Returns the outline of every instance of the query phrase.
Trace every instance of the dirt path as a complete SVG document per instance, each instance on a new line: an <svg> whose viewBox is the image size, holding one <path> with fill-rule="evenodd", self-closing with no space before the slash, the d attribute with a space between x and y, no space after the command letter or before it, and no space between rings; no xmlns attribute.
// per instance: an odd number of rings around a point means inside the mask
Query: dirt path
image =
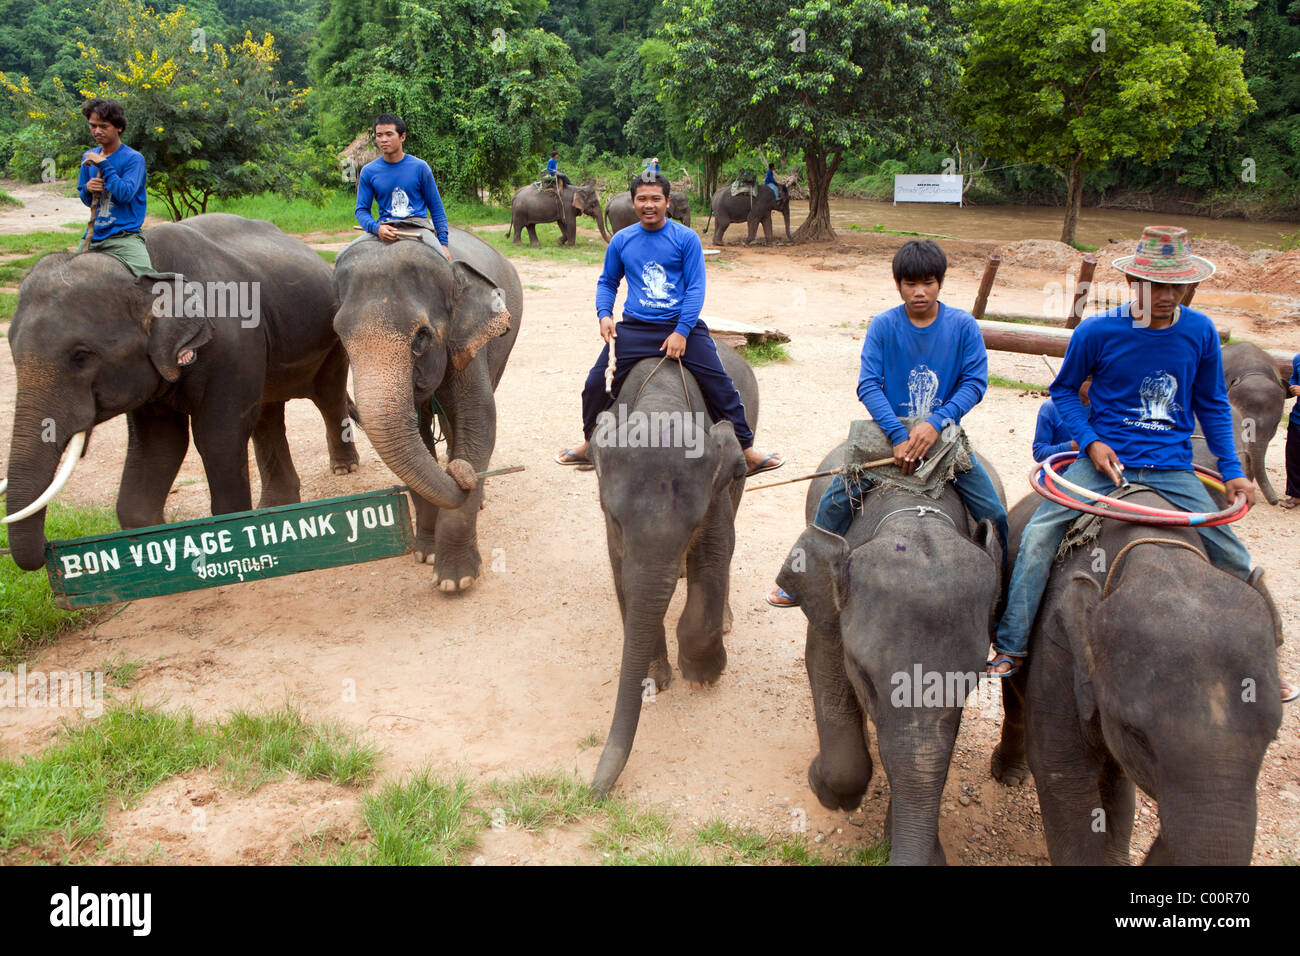
<svg viewBox="0 0 1300 956"><path fill-rule="evenodd" d="M621 639L594 476L551 464L553 451L579 438L579 387L598 350L592 295L599 267L516 260L527 296L521 334L498 393L500 429L494 465L525 463L527 472L492 481L479 527L486 572L474 590L451 598L434 591L430 569L405 558L142 601L97 628L70 635L39 657L42 669L94 668L115 656L147 661L129 692L145 702L188 707L216 718L237 706L276 705L291 697L313 716L363 728L384 747L383 770L395 774L421 765L464 770L474 779L570 767L589 779L601 750L578 747L588 733L605 734L612 710ZM635 800L668 805L682 822L719 818L785 834L801 826L833 847L857 845L881 833L889 788L880 768L861 810L850 815L822 810L804 780L816 738L803 659L804 617L770 608L761 600L803 521L805 486L797 484L746 497L739 512L731 597L735 618L727 672L716 688L691 692L678 681L645 708L636 744L618 788ZM786 478L811 470L863 412L854 395L863 322L898 300L887 270L896 237L863 237L826 247L765 250L729 248L710 260L707 314L776 325L791 335L790 362L756 370L763 398L759 443L786 453ZM169 859L282 860L299 820L339 819L338 789L304 785L270 792L246 824L210 827L207 836L190 835L186 792L206 789L201 782L166 785L110 824L111 847L137 849L166 834ZM943 802L940 835L952 863L1046 863L1035 792L1004 789L987 775L999 720L967 711ZM1261 774L1256 863L1300 858L1299 708L1290 707ZM1300 515L1262 506L1237 527L1258 563L1275 570L1270 580L1292 639L1282 655L1290 674L1300 674L1300 585L1290 573L1300 556ZM996 464L1014 501L1024 494L1038 397L995 387L966 423L977 446ZM389 486L394 479L361 436L362 469L350 477L330 475L318 415L308 402L289 406L290 441L307 500ZM124 453L126 427L120 418L96 429L89 451L64 496L83 503L112 504ZM7 755L37 751L50 739L63 713L35 709L0 712L0 732ZM990 309L1039 309L1052 273L1007 266ZM955 243L944 299L969 308L989 244ZM191 449L168 508L169 519L204 515L209 507L201 464ZM991 353L991 374L1046 384L1049 374L1038 357ZM8 447L14 392L12 363L0 361L0 450ZM570 841L549 837L524 840L533 861L565 862L575 857ZM1287 323L1261 344L1300 349L1300 330ZM1150 804L1139 813L1134 856L1154 838ZM1282 433L1268 453L1273 481L1282 486ZM483 845L490 861L507 860L493 845L524 845L491 837ZM668 615L675 622L685 599L681 588ZM1267 297L1281 315L1295 304Z"/></svg>

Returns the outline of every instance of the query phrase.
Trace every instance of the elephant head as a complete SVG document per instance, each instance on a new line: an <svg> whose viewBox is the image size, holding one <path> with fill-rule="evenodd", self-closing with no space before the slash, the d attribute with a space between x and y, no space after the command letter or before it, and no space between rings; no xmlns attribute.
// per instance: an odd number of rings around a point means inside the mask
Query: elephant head
<svg viewBox="0 0 1300 956"><path fill-rule="evenodd" d="M347 248L337 259L333 283L338 305L334 327L346 349L352 366L358 413L373 447L387 466L417 494L441 508L458 508L476 486L473 468L464 460L453 460L444 472L421 437L417 410L450 375L465 369L489 340L510 330L511 318L503 290L475 266L459 259L452 265L423 242L402 241L391 244L362 240Z"/></svg>
<svg viewBox="0 0 1300 956"><path fill-rule="evenodd" d="M1271 358L1259 348L1248 343L1231 343L1223 349L1229 401L1241 417L1241 428L1238 434L1244 455L1242 463L1248 477L1255 481L1270 504L1276 504L1279 498L1268 477L1265 462L1266 448L1276 432L1283 413L1284 403L1289 394L1286 386L1278 376ZM1250 346L1244 350L1238 346Z"/></svg>
<svg viewBox="0 0 1300 956"><path fill-rule="evenodd" d="M688 196L679 193L675 193L670 196L667 213L669 217L674 219L689 227L691 223L691 210Z"/></svg>
<svg viewBox="0 0 1300 956"><path fill-rule="evenodd" d="M15 367L17 391L8 470L7 499L10 545L15 562L26 571L43 566L45 506L67 480L95 425L148 403L165 387L179 380L183 366L196 361L196 351L212 338L212 328L202 309L185 308L181 300L162 295L175 288L176 276L147 275L136 278L115 259L103 254L53 255L43 258L22 283L9 337ZM58 468L66 448L69 460Z"/></svg>
<svg viewBox="0 0 1300 956"><path fill-rule="evenodd" d="M1075 572L1055 609L1061 619L1054 633L1066 636L1073 664L1076 705L1082 725L1099 724L1106 748L1127 777L1158 801L1160 833L1147 862L1186 865L1249 865L1256 824L1256 781L1264 755L1282 720L1269 600L1256 588L1179 549L1147 547L1132 551L1116 585L1106 597L1091 575Z"/></svg>
<svg viewBox="0 0 1300 956"><path fill-rule="evenodd" d="M573 207L579 215L587 215L592 217L596 220L603 240L608 242L610 237L606 231L604 217L598 193L594 186L583 185L574 188L571 202Z"/></svg>

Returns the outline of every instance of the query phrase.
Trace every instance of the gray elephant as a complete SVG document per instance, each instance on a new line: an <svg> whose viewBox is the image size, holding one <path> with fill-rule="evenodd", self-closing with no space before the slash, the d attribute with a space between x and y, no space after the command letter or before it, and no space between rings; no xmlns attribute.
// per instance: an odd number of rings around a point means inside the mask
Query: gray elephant
<svg viewBox="0 0 1300 956"><path fill-rule="evenodd" d="M624 191L609 199L605 211L610 228L611 235L628 226L640 221L634 207L630 194ZM680 222L684 225L691 226L689 197L675 192L669 198L667 216Z"/></svg>
<svg viewBox="0 0 1300 956"><path fill-rule="evenodd" d="M1033 770L1048 850L1053 865L1128 864L1137 786L1158 801L1160 832L1145 861L1149 864L1242 865L1250 863L1256 823L1256 783L1262 759L1282 720L1275 646L1281 623L1257 569L1246 582L1209 564L1198 534L1191 528L1145 526L1106 520L1094 545L1078 548L1054 564L1029 642L1029 657L1019 673L1004 682L1005 725L992 762L993 776L1010 785L1022 783ZM1010 510L1011 542L1016 542L1041 499L1033 493ZM1152 491L1132 496L1134 502L1168 509L1169 503Z"/></svg>
<svg viewBox="0 0 1300 956"><path fill-rule="evenodd" d="M788 185L779 185L781 197L777 199L770 188L763 184L758 184L756 197L744 192L736 197L731 194L729 185L721 187L712 196L710 218L716 222L713 240L714 245L723 245L723 234L731 223L746 222L748 227L746 242L750 244L754 241L759 225L763 226L766 243L773 244L772 212L777 211L784 215L786 241L794 241L789 229L790 213L790 198ZM708 221L703 232L707 233Z"/></svg>
<svg viewBox="0 0 1300 956"><path fill-rule="evenodd" d="M748 467L730 421L708 426L704 398L694 379L675 362L649 359L637 363L626 377L613 408L599 421L588 451L597 472L600 500L605 515L608 549L623 626L623 650L615 708L607 740L591 785L597 796L607 795L628 761L639 719L643 696L668 687L672 673L667 654L664 620L684 562L687 585L687 603L677 625L678 665L684 679L695 685L712 684L727 664L722 634L730 628L729 573L735 540L734 520L743 491ZM758 425L758 390L753 371L731 347L718 346L720 361L739 391L751 430Z"/></svg>
<svg viewBox="0 0 1300 956"><path fill-rule="evenodd" d="M579 215L587 215L595 219L603 239L609 241L596 187L565 185L562 190L563 200L551 189L538 189L531 184L518 189L512 200L512 220L510 234L514 244L520 244L522 232L527 228L530 246L540 245L535 230L538 223L555 222L560 228L559 245L573 245L576 241L576 220Z"/></svg>
<svg viewBox="0 0 1300 956"><path fill-rule="evenodd" d="M473 474L487 469L496 439L495 393L522 321L522 288L516 270L505 258L473 234L453 227L448 234L453 264L426 243L408 240L386 243L368 237L355 241L337 256L334 278L338 306L335 327L351 362L359 419L378 455L412 491L417 514L416 561L433 564L438 589L448 592L469 589L483 568L475 529L483 491ZM431 426L436 416L449 432L447 470L439 467Z"/></svg>
<svg viewBox="0 0 1300 956"><path fill-rule="evenodd" d="M951 482L936 501L897 487L881 486L867 495L845 538L811 524L829 477L812 483L806 502L807 527L777 576L777 583L798 600L808 620L805 661L813 698L820 750L808 768L809 785L826 808L851 811L859 806L873 775L864 716L870 716L891 790L886 826L892 864L942 864L947 861L937 834L940 803L966 696L976 688L986 659L993 616L1001 588L1002 547L992 522L971 523ZM842 467L846 444L825 457L818 471ZM982 462L1002 498L1001 484L988 462Z"/></svg>
<svg viewBox="0 0 1300 956"><path fill-rule="evenodd" d="M17 395L8 471L9 516L32 512L9 526L12 555L19 566L30 571L43 566L45 505L58 489L50 484L65 448L74 463L95 426L120 414L128 415L128 448L117 501L117 517L124 529L163 523L166 498L186 453L191 431L205 467L213 515L252 508L246 446L252 436L262 485L259 507L298 502L300 488L285 435L284 402L294 398L311 398L325 419L331 465L336 475L356 470L358 455L349 440L345 354L333 329L334 305L329 266L306 245L267 223L224 214L208 214L146 230L143 236L156 269L185 277L146 275L136 279L113 257L97 253L44 257L23 282L9 337L16 371ZM64 481L70 473L67 462L58 474Z"/></svg>
<svg viewBox="0 0 1300 956"><path fill-rule="evenodd" d="M1284 402L1289 396L1287 385L1278 376L1275 362L1264 350L1253 344L1245 342L1234 342L1223 346L1222 357L1230 404L1241 414L1243 431L1239 433L1244 453L1242 463L1247 476L1254 480L1269 503L1276 505L1279 499L1268 478L1265 463L1266 448L1274 436L1282 416Z"/></svg>

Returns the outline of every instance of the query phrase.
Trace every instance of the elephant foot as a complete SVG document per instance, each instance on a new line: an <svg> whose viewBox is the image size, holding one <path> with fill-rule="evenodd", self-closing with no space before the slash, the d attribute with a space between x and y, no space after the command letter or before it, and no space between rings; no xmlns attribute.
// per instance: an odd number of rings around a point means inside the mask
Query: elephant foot
<svg viewBox="0 0 1300 956"><path fill-rule="evenodd" d="M413 553L416 564L433 564L435 557L433 550L427 552L417 548Z"/></svg>
<svg viewBox="0 0 1300 956"><path fill-rule="evenodd" d="M414 558L417 564L434 564L435 549L434 545L435 537L431 530L427 533L417 530L415 545L413 551Z"/></svg>
<svg viewBox="0 0 1300 956"><path fill-rule="evenodd" d="M1017 759L1004 756L1002 745L998 744L993 753L990 764L991 775L1005 786L1012 787L1022 786L1030 780L1031 774L1022 753Z"/></svg>
<svg viewBox="0 0 1300 956"><path fill-rule="evenodd" d="M718 680L725 668L727 658L725 648L719 643L716 651L696 658L687 657L679 649L678 668L690 687L694 689L710 686Z"/></svg>
<svg viewBox="0 0 1300 956"><path fill-rule="evenodd" d="M465 591L469 589L474 585L476 578L471 576L463 576L459 580L447 579L440 579L437 583L438 590L448 593L453 593L459 591Z"/></svg>
<svg viewBox="0 0 1300 956"><path fill-rule="evenodd" d="M260 509L300 503L300 489L264 487L260 496L257 507Z"/></svg>
<svg viewBox="0 0 1300 956"><path fill-rule="evenodd" d="M344 462L332 464L332 473L337 476L349 474L358 471L359 467L359 462L353 461L351 462Z"/></svg>
<svg viewBox="0 0 1300 956"><path fill-rule="evenodd" d="M722 631L724 635L731 633L733 625L733 614L728 601L724 606L723 616Z"/></svg>
<svg viewBox="0 0 1300 956"><path fill-rule="evenodd" d="M435 561L434 577L438 590L448 593L467 590L472 587L481 573L482 565L478 555L475 551L457 558L450 556L445 559L439 559Z"/></svg>
<svg viewBox="0 0 1300 956"><path fill-rule="evenodd" d="M661 692L670 686L672 678L672 669L666 654L651 662L648 668L647 675L654 682L656 692Z"/></svg>
<svg viewBox="0 0 1300 956"><path fill-rule="evenodd" d="M855 782L843 782L835 785L827 780L821 765L821 754L817 755L809 765L807 777L811 788L824 808L852 812L860 806L869 782L869 777L861 782L860 789ZM885 833L889 832L888 825Z"/></svg>

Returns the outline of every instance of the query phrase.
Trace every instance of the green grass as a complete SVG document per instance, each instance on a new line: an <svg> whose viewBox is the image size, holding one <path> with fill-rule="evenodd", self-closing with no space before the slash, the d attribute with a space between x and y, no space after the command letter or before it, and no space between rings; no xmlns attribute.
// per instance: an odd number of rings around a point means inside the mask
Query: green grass
<svg viewBox="0 0 1300 956"><path fill-rule="evenodd" d="M98 719L73 726L64 725L57 740L38 757L25 756L16 761L0 760L0 853L17 857L47 858L52 853L70 854L102 831L109 801L127 805L167 779L192 770L222 768L238 777L253 777L253 788L286 772L352 786L368 783L374 776L378 753L376 748L329 724L309 723L301 713L289 707L261 714L238 711L223 723L200 723L189 711L167 712L137 703L107 710Z"/></svg>
<svg viewBox="0 0 1300 956"><path fill-rule="evenodd" d="M591 731L577 743L579 751L600 746L604 743L604 739L594 731Z"/></svg>
<svg viewBox="0 0 1300 956"><path fill-rule="evenodd" d="M142 659L127 659L120 656L105 660L97 669L104 673L106 681L112 686L119 688L128 688L135 678L138 672L147 662Z"/></svg>
<svg viewBox="0 0 1300 956"><path fill-rule="evenodd" d="M743 863L761 865L818 865L828 862L813 850L806 836L782 837L762 834L756 831L739 827L722 820L712 820L696 832L696 837L701 845L714 848L717 852L716 862L727 864Z"/></svg>
<svg viewBox="0 0 1300 956"><path fill-rule="evenodd" d="M1024 390L1047 393L1047 386L1030 383L1018 380L1005 378L998 376L989 376L989 385L995 387L1011 388L1024 391Z"/></svg>
<svg viewBox="0 0 1300 956"><path fill-rule="evenodd" d="M1099 246L1095 245L1091 245L1075 241L1069 244L1078 251L1089 253L1097 251Z"/></svg>
<svg viewBox="0 0 1300 956"><path fill-rule="evenodd" d="M22 208L23 203L5 191L0 189L0 207L11 206Z"/></svg>
<svg viewBox="0 0 1300 956"><path fill-rule="evenodd" d="M770 341L754 344L748 344L737 349L740 353L751 366L757 367L787 361L791 359L788 351L782 343Z"/></svg>
<svg viewBox="0 0 1300 956"><path fill-rule="evenodd" d="M12 318L15 312L18 297L16 293L10 293L0 292L0 320L7 320Z"/></svg>
<svg viewBox="0 0 1300 956"><path fill-rule="evenodd" d="M349 190L339 190L330 193L323 205L315 205L310 200L269 193L226 200L213 198L208 205L208 212L223 212L272 222L284 232L297 235L324 232L352 234L355 224L355 193ZM470 203L444 199L444 206L449 222L459 227L510 221L510 209L478 203Z"/></svg>
<svg viewBox="0 0 1300 956"><path fill-rule="evenodd" d="M102 617L106 609L102 607L71 611L56 608L46 575L42 571L24 572L7 555L0 558L0 667L21 662L36 648L50 642L59 634ZM49 539L66 539L105 533L119 529L115 514L108 509L67 506L55 501L48 507L45 532ZM8 549L8 527L0 524L0 549Z"/></svg>
<svg viewBox="0 0 1300 956"><path fill-rule="evenodd" d="M18 285L40 258L49 253L75 251L78 240L77 234L70 232L36 232L16 235L0 235L0 256L18 256L0 261L0 285Z"/></svg>
<svg viewBox="0 0 1300 956"><path fill-rule="evenodd" d="M329 263L334 263L340 250L323 250L317 249L317 253L321 256L323 260Z"/></svg>
<svg viewBox="0 0 1300 956"><path fill-rule="evenodd" d="M487 799L493 804L492 811L487 817L490 822L498 809L504 810L504 821L530 831L537 831L550 826L570 823L601 810L601 802L592 797L588 786L572 774L558 771L550 774L527 773L508 781L490 783L487 788Z"/></svg>
<svg viewBox="0 0 1300 956"><path fill-rule="evenodd" d="M472 792L466 779L460 774L449 780L442 780L427 769L416 772L407 783L392 782L362 799L362 818L370 834L370 841L350 862L384 866L405 865L454 865L463 861L464 854L475 845L478 826L469 804Z"/></svg>
<svg viewBox="0 0 1300 956"><path fill-rule="evenodd" d="M526 229L523 234L519 245L514 245L509 237L507 227L474 230L475 234L507 257L514 258L547 259L568 262L595 264L603 263L606 246L600 239L579 235L576 246L560 246L557 241L559 234L558 227L553 224L542 224L538 227L539 243L537 247L529 246Z"/></svg>

